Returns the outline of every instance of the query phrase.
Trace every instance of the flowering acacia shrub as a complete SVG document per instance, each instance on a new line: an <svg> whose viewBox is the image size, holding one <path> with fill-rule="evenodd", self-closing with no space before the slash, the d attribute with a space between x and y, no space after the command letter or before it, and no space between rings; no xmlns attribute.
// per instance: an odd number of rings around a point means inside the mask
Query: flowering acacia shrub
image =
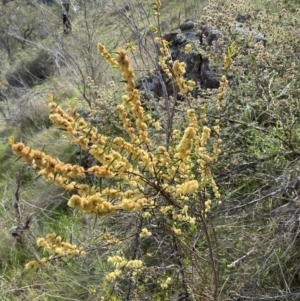
<svg viewBox="0 0 300 301"><path fill-rule="evenodd" d="M151 300L159 298L170 299L174 294L185 293L196 299L200 296L210 296L211 300L216 300L218 287L218 265L212 239L213 233L207 221L207 215L212 204L211 198L219 199L220 195L209 166L218 160L221 150L222 141L219 136L219 120L212 129L205 124L205 118L200 118L196 108L190 107L186 113L187 126L183 129L174 127L169 143L165 143L167 139L157 139L159 121L153 119L143 108L139 91L135 86L135 75L128 56L125 50L119 50L115 58L108 52L103 45L99 43L98 50L112 66L118 68L125 83L125 90L120 103L116 108L124 132L124 136L105 135L97 128L85 121L71 105L67 112L55 103L51 94L49 106L51 110L50 118L55 125L66 132L71 141L94 157L96 164L85 168L79 165L66 164L41 151L33 149L21 143L12 143L12 149L15 155L21 157L29 164L45 179L73 192L67 204L76 210L92 215L125 217L136 221L130 235L117 240L113 235L105 234L107 244L112 247L110 256L106 260L115 269L104 276L102 288L90 292L103 300L117 298L128 300ZM46 240L40 237L37 243L50 253L50 257L28 263L26 267L38 268L42 264L60 256L89 255L88 249L62 242L60 237L50 233ZM185 65L177 61L171 63L165 41L159 40L163 48L161 62L168 60L164 67L187 99L195 84L184 79ZM220 108L224 97L227 80L223 74L215 106ZM232 47L225 58L227 72L231 63ZM202 285L193 286L193 278L202 281ZM158 13L161 3L157 1L156 8ZM93 177L92 183L84 180L89 177ZM205 242L203 246L195 247Z"/></svg>

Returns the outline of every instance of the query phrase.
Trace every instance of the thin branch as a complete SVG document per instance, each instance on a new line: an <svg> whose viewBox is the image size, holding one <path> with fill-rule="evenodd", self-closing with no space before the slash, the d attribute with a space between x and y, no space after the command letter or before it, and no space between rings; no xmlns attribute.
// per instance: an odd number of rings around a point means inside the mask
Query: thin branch
<svg viewBox="0 0 300 301"><path fill-rule="evenodd" d="M241 263L246 260L246 258L257 250L257 248L255 247L252 249L244 255L241 257L232 262L231 264L227 265L228 268L232 268L235 267Z"/></svg>

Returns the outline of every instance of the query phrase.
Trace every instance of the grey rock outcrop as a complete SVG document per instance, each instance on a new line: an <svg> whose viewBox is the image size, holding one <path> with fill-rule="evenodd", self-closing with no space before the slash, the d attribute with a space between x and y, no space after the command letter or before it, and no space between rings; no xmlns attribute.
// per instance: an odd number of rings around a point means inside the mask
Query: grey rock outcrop
<svg viewBox="0 0 300 301"><path fill-rule="evenodd" d="M186 69L185 78L193 80L197 83L197 87L193 90L193 95L197 95L197 90L200 86L203 89L215 89L219 87L220 83L220 79L222 74L221 69L216 69L212 68L207 55L201 55L200 48L209 46L209 51L214 52L222 51L219 40L224 37L222 31L214 28L202 22L201 23L190 20L186 20L173 31L163 34L163 39L167 41L172 61L178 60L186 63ZM163 96L162 87L162 80L165 84L169 96L177 93L173 84L164 73L160 70L149 76L143 78L137 83L137 87L149 92L157 98ZM244 22L248 19L248 15L240 15L237 19L243 22L234 22L231 26L231 32L233 36L239 36L242 38L250 35L255 43L261 42L265 45L267 41L264 35L247 26ZM185 46L188 44L192 45L192 49L189 53L185 53ZM236 80L230 76L229 83L236 83Z"/></svg>
<svg viewBox="0 0 300 301"><path fill-rule="evenodd" d="M215 30L209 28L203 24L199 27L193 20L187 20L173 31L164 34L162 39L168 41L170 54L173 61L178 60L186 63L186 69L185 78L194 80L198 84L204 89L211 89L219 87L219 80L221 73L217 70L211 68L208 58L204 58L198 50L204 39L205 38L210 46L213 42L217 40L221 33ZM155 73L147 77L143 78L137 83L137 87L153 93L155 97L162 97L162 91L161 78ZM161 71L169 96L175 92L172 84L164 73ZM185 53L184 49L187 44L192 44L192 49L189 53Z"/></svg>

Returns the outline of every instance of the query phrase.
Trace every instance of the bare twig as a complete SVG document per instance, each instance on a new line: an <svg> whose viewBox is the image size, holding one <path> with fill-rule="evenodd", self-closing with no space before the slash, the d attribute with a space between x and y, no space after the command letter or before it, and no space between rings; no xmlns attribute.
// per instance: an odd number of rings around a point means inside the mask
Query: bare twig
<svg viewBox="0 0 300 301"><path fill-rule="evenodd" d="M240 264L244 261L245 261L247 257L256 251L258 249L255 247L252 249L244 255L231 263L232 264L227 265L228 268L232 268L235 267Z"/></svg>
<svg viewBox="0 0 300 301"><path fill-rule="evenodd" d="M12 227L9 231L12 236L18 240L20 240L22 237L24 230L28 230L29 229L29 225L31 221L33 215L29 215L26 219L24 223L22 221L20 205L20 197L21 177L21 173L22 172L18 173L16 177L16 181L17 187L14 194L15 200L13 206L14 206L16 218L17 226Z"/></svg>

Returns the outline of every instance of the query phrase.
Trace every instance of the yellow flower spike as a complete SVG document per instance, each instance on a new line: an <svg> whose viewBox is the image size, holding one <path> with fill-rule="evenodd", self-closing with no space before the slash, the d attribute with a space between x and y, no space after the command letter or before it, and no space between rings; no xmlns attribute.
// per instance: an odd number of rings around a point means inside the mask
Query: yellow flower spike
<svg viewBox="0 0 300 301"><path fill-rule="evenodd" d="M187 155L190 150L192 146L192 142L195 137L196 132L195 131L192 127L187 127L189 128L186 128L183 136L177 148L177 156L175 157L183 158Z"/></svg>
<svg viewBox="0 0 300 301"><path fill-rule="evenodd" d="M188 206L186 205L185 205L182 210L183 215L184 214L187 214L188 210Z"/></svg>
<svg viewBox="0 0 300 301"><path fill-rule="evenodd" d="M39 268L40 267L40 263L37 261L32 261L28 262L25 266L25 270L33 269L35 270Z"/></svg>
<svg viewBox="0 0 300 301"><path fill-rule="evenodd" d="M59 255L64 255L65 253L64 249L60 247L58 247L54 249L54 252Z"/></svg>
<svg viewBox="0 0 300 301"><path fill-rule="evenodd" d="M54 98L52 93L49 93L48 96L50 102L53 103L54 103Z"/></svg>
<svg viewBox="0 0 300 301"><path fill-rule="evenodd" d="M205 206L211 206L212 202L209 198L206 202L205 200Z"/></svg>
<svg viewBox="0 0 300 301"><path fill-rule="evenodd" d="M112 65L112 67L117 67L118 65L117 61L112 57L106 49L105 46L100 43L98 43L98 50L103 57L108 61L108 63Z"/></svg>
<svg viewBox="0 0 300 301"><path fill-rule="evenodd" d="M172 229L175 234L178 235L178 236L182 234L182 233L181 229L177 228L174 226L173 225Z"/></svg>
<svg viewBox="0 0 300 301"><path fill-rule="evenodd" d="M155 0L155 9L158 11L160 9L161 5L161 1L159 0Z"/></svg>
<svg viewBox="0 0 300 301"><path fill-rule="evenodd" d="M41 259L41 263L46 264L48 263L49 259L46 257L42 257Z"/></svg>
<svg viewBox="0 0 300 301"><path fill-rule="evenodd" d="M24 155L24 153L26 153L30 150L22 143L16 143L12 145L12 150L15 155L20 156Z"/></svg>
<svg viewBox="0 0 300 301"><path fill-rule="evenodd" d="M191 44L187 44L185 47L184 52L185 54L189 54L190 53L192 49L192 45Z"/></svg>
<svg viewBox="0 0 300 301"><path fill-rule="evenodd" d="M14 142L14 138L13 137L9 137L8 139L8 143L11 145L12 145L16 142Z"/></svg>
<svg viewBox="0 0 300 301"><path fill-rule="evenodd" d="M193 90L196 84L195 81L191 80L188 80L187 82L188 90L191 91Z"/></svg>
<svg viewBox="0 0 300 301"><path fill-rule="evenodd" d="M151 24L149 27L149 31L150 29L153 33L157 33L158 32L157 28L153 25Z"/></svg>
<svg viewBox="0 0 300 301"><path fill-rule="evenodd" d="M195 193L198 189L199 188L199 184L197 180L193 180L185 182L183 184L179 185L176 186L176 193L179 194L183 194L183 195Z"/></svg>
<svg viewBox="0 0 300 301"><path fill-rule="evenodd" d="M205 126L204 125L203 130L201 137L201 146L203 147L205 146L207 142L210 137L210 132L211 132L210 128L209 128Z"/></svg>
<svg viewBox="0 0 300 301"><path fill-rule="evenodd" d="M48 242L43 238L38 238L37 241L37 246L41 247L45 247L44 248L48 246Z"/></svg>

